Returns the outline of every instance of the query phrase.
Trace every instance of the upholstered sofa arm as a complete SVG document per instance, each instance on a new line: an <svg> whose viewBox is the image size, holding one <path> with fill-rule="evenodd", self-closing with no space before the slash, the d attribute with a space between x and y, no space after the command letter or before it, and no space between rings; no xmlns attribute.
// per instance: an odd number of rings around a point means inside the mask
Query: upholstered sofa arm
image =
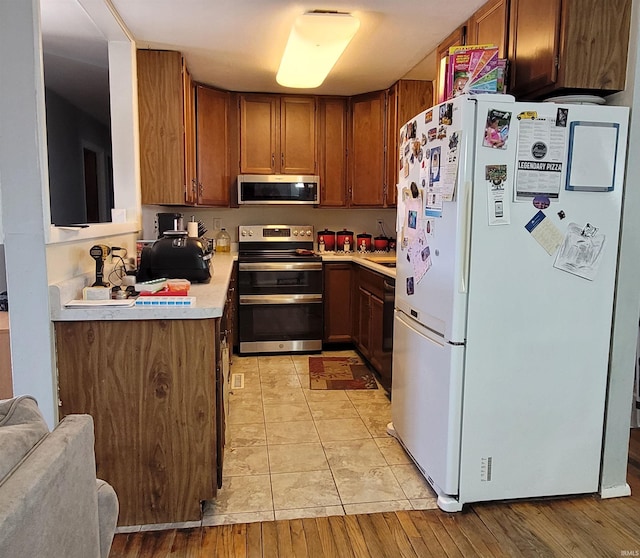
<svg viewBox="0 0 640 558"><path fill-rule="evenodd" d="M0 480L0 556L14 557L57 556L68 558L99 558L102 546L108 550L115 527L112 501L108 520L101 532L98 510L99 491L104 491L103 495L108 501L116 497L107 489L96 485L93 420L89 415L71 415L62 420L60 424L40 441L6 477ZM104 547L100 540L101 534L105 534ZM117 517L117 498L114 511Z"/></svg>

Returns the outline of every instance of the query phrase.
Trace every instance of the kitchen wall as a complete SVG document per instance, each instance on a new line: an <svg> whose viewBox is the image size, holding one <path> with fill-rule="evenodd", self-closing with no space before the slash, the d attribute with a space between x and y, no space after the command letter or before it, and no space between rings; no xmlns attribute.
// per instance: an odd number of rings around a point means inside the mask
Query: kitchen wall
<svg viewBox="0 0 640 558"><path fill-rule="evenodd" d="M383 221L386 234L395 238L395 209L321 209L302 205L300 206L263 206L228 209L183 208L160 206L143 206L143 238L152 239L157 237L155 218L157 212L179 212L183 214L185 223L193 216L202 222L208 230L204 237L213 238L215 233L213 219L221 219L221 225L230 233L232 245L238 242L238 225L273 224L292 224L313 225L316 230L330 229L337 232L346 228L356 235L365 232L377 237L380 233L377 223L378 218Z"/></svg>
<svg viewBox="0 0 640 558"><path fill-rule="evenodd" d="M6 271L5 264L4 249L4 245L0 243L0 292L3 292L7 290L6 283Z"/></svg>
<svg viewBox="0 0 640 558"><path fill-rule="evenodd" d="M87 240L68 244L55 244L47 246L47 268L48 282L52 284L89 272L95 272L95 261L89 254L89 250L93 245L102 244L112 247L126 248L126 257L123 252L117 252L126 260L136 257L136 234L128 234ZM113 283L109 278L109 274L115 265L121 265L119 260L112 262L110 255L105 262L104 275L106 280Z"/></svg>
<svg viewBox="0 0 640 558"><path fill-rule="evenodd" d="M630 489L626 482L628 455L629 426L633 397L633 383L638 332L638 317L640 313L640 287L637 280L640 275L640 261L637 256L637 248L640 243L640 221L637 214L640 206L640 185L637 180L640 174L640 73L640 2L633 0L632 5L626 84L625 90L607 98L607 104L631 106L625 191L620 242L616 300L614 311L613 336L610 354L610 371L607 398L601 480L601 493L604 497L628 494Z"/></svg>

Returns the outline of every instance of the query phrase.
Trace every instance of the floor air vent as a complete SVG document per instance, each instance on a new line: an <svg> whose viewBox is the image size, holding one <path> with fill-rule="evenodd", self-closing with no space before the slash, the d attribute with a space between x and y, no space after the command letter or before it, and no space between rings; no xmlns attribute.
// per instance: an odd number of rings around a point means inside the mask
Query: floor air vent
<svg viewBox="0 0 640 558"><path fill-rule="evenodd" d="M231 377L231 389L240 389L244 388L244 374L242 373L233 373Z"/></svg>

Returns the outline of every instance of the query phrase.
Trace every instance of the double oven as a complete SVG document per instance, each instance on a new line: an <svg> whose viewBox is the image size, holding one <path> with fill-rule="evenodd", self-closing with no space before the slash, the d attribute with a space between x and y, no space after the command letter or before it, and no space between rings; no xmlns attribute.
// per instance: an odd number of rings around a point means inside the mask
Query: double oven
<svg viewBox="0 0 640 558"><path fill-rule="evenodd" d="M313 352L322 350L323 318L323 284L322 259L313 252L314 231L312 226L288 225L239 226L238 288L239 302L239 350L241 354L291 352Z"/></svg>

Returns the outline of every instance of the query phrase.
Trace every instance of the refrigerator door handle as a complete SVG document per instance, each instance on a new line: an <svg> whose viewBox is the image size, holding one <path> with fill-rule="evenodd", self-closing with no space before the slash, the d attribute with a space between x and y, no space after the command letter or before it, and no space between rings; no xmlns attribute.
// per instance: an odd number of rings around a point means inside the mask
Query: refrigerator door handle
<svg viewBox="0 0 640 558"><path fill-rule="evenodd" d="M462 207L462 221L463 225L462 236L463 247L462 252L463 257L460 272L459 292L463 294L467 293L468 278L469 272L470 248L470 238L471 202L471 198L473 183L470 181L465 181L465 194Z"/></svg>
<svg viewBox="0 0 640 558"><path fill-rule="evenodd" d="M441 347L445 346L445 340L444 335L431 329L416 321L399 310L396 309L395 315L398 320L402 322L408 327L412 329L430 341Z"/></svg>

